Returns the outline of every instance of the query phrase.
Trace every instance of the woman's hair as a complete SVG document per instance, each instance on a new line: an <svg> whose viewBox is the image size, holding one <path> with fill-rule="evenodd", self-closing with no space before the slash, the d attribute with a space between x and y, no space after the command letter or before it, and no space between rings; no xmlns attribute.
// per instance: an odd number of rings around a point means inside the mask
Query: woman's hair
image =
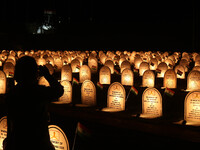
<svg viewBox="0 0 200 150"><path fill-rule="evenodd" d="M37 64L34 58L29 56L24 56L22 57L16 62L14 78L18 83L32 83L36 81L37 79Z"/></svg>

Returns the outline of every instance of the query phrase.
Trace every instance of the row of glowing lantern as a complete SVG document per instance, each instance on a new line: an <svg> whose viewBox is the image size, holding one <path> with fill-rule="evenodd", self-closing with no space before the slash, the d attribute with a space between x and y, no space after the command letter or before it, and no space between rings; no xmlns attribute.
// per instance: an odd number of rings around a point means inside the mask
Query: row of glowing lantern
<svg viewBox="0 0 200 150"><path fill-rule="evenodd" d="M61 69L61 80L67 80L71 81L72 77L71 72L80 72L80 80L81 84L85 79L91 79L91 73L96 73L98 69L98 61L96 57L98 55L94 50L91 54L87 53L74 52L71 63L71 66L67 65L69 61L64 58L70 58L66 56L68 55L62 57L58 57L58 55L55 55L55 58L46 54L42 53L38 51L34 53L32 52L23 54L25 53L18 52L19 58L26 54L35 57L36 61L37 61L38 65L46 65L50 71L51 75L53 73L55 68L52 66L56 66L56 69L59 70ZM158 63L159 58L152 58L149 63L143 61L139 54L135 54L134 61L135 67L133 72L137 71L139 65L139 75L143 77L143 86L153 87L155 82L154 83L155 78L153 72L146 70L155 70L155 68L157 72L157 77L164 77L164 74L168 79L170 81L165 81L163 86L170 88L176 88L176 78L185 79L185 74L188 70L188 66L190 61L188 61L190 58L188 53L185 53L182 60L180 62L175 68L175 74L172 69L171 71L167 71L167 70L171 68L175 65L175 60L176 62L179 54L175 53L168 57L165 62ZM117 60L120 67L120 71L122 74L122 81L121 81L123 85L128 85L133 86L133 80L134 76L131 70L131 62L124 58L129 55L120 54L121 58L115 58L120 56L119 55L115 55L111 52L107 52L106 56L101 50L99 53L99 58L101 63L104 62L103 64L109 68L104 67L100 69L100 78L99 80L101 84L110 84L110 74L113 74L115 70L114 68ZM14 74L14 67L16 60L16 56L15 58L16 53L11 50L5 62L2 70L6 73L6 77L12 77ZM88 64L89 68L85 65L82 66L83 63L83 59L87 57L87 55L89 56L88 60ZM198 61L200 57L195 52L195 62ZM2 51L2 58L6 58L5 52ZM199 70L200 66L195 66L193 70ZM115 64L111 58L113 54L114 55ZM101 59L107 57L107 60L103 61ZM166 57L168 53L164 53L163 56ZM134 52L132 52L130 58L133 56ZM166 71L169 73L165 75ZM78 53L79 55L75 57ZM153 69L150 67L154 67ZM70 55L72 54L67 53ZM144 74L145 71L145 76ZM192 88L187 88L190 89Z"/></svg>
<svg viewBox="0 0 200 150"><path fill-rule="evenodd" d="M120 68L121 67L123 61L127 61L131 64L135 64L135 68L138 69L141 63L146 62L152 65L149 66L151 70L156 70L157 66L162 62L165 62L168 66L168 68L172 68L178 60L180 56L180 53L175 52L174 54L170 55L166 52L162 54L158 52L154 53L146 52L145 53L132 51L132 53L124 51L123 53L118 51L115 53L109 51L105 54L103 51L99 51L97 55L97 51L92 51L91 53L88 51L84 52L78 51L67 51L59 52L61 51L56 52L46 51L38 51L34 52L33 50L29 52L28 51L24 52L24 53L20 51L15 52L13 51L8 52L6 51L2 51L0 55L0 60L2 61L6 61L4 60L11 61L14 65L16 60L15 57L19 58L25 55L33 56L37 61L39 65L44 65L47 63L49 63L54 66L55 65L59 68L61 68L63 64L71 64L71 61L76 58L79 62L80 65L82 65L84 59L88 58L88 60L98 58L102 64L106 64L106 61L110 60L115 64L119 64ZM200 56L196 53L195 53L191 56L189 54L184 52L182 55L182 59L180 63L180 65L187 66L189 63L191 58L192 57L194 61L195 61L195 66L199 65ZM185 68L186 73L187 72L187 68ZM113 72L112 69L111 72Z"/></svg>
<svg viewBox="0 0 200 150"><path fill-rule="evenodd" d="M198 124L200 123L200 117L197 111L200 106L200 91L193 91L194 90L200 90L199 86L200 72L197 70L192 70L189 74L187 78L188 84L188 89L192 91L188 94L185 99L185 113L184 117L187 122L194 122ZM162 97L158 90L150 86L142 93L142 112L141 117L148 118L153 118L162 116ZM97 71L97 68L92 66L92 68L86 65L80 65L82 66L75 65L77 70L79 71L79 77L84 76L81 87L81 99L83 104L90 105L96 105L96 88L91 80L90 81L91 75L91 70ZM108 90L107 99L107 108L104 108L104 111L118 111L125 110L125 98L126 96L124 88L122 84L118 82L113 82L110 86ZM183 71L179 70L176 74L173 69L168 69L165 71L164 78L165 88L175 82L176 83L177 74L181 75ZM67 101L67 103L70 103L72 99L72 87L70 82L65 79L61 83L64 87L65 91L63 97L59 102ZM107 66L103 66L100 70L100 87L103 81L102 76L111 75L111 69ZM150 81L150 78L155 79L154 72L148 69L143 74L143 83ZM65 77L72 76L72 72L73 60L70 65L64 65L61 70L67 70ZM122 79L128 79L128 74L133 75L133 71L127 68L122 71L122 76L121 74ZM1 70L0 75L1 82L0 84L5 86L6 76ZM6 61L12 57L9 55L5 61L3 67L7 63L11 63ZM135 91L134 87L131 87L130 91ZM14 74L9 72L10 76ZM158 70L158 74L160 74L160 70ZM164 62L159 63L164 65ZM87 77L88 73L90 78ZM82 74L83 71L86 74ZM198 55L194 58L196 59ZM44 83L39 83L42 84ZM169 92L170 94L170 89Z"/></svg>
<svg viewBox="0 0 200 150"><path fill-rule="evenodd" d="M5 73L7 78L13 77L14 73L14 68L16 61L16 59L21 57L26 54L35 58L38 65L46 65L52 75L55 69L56 71L61 70L61 80L65 80L72 81L72 73L76 73L79 72L79 82L81 83L85 80L91 80L91 73L97 73L98 69L98 62L105 65L99 69L99 80L100 84L111 84L111 74L115 73L120 74L115 68L115 64L118 63L120 68L121 76L121 82L123 85L132 86L134 83L134 73L139 71L139 75L143 77L142 87L154 87L155 81L155 76L153 70L156 70L158 78L164 78L163 87L172 88L177 88L177 78L185 79L185 72L187 72L190 61L191 56L187 53L183 53L179 64L175 66L174 70L172 69L175 64L178 60L180 54L175 53L167 57L167 52L162 54L163 57L167 59L165 60L167 61L158 63L160 59L158 58L151 58L150 62L145 62L144 55L132 52L129 58L131 58L134 54L134 71L131 70L131 60L127 60L128 55L123 53L116 52L116 55L112 52L107 52L106 56L101 50L99 53L99 62L97 57L97 52L93 51L91 53L85 52L73 52L69 53L62 57L52 52L41 53L40 51L34 52L32 51L28 53L17 53L18 55L13 51L8 52L2 51L1 55L1 59L3 63L3 70ZM189 74L187 78L187 90L193 90L199 89L199 76L200 66L198 66L196 62L200 61L200 55L194 52L193 57L195 61L195 65L192 70ZM88 56L88 66L83 64L83 62ZM69 54L71 57L71 65L67 64L70 62L65 58L69 58ZM154 55L160 53L155 53L150 56L159 56L161 55ZM1 75L1 83L3 79L3 75ZM41 79L41 83L46 82ZM105 61L101 60L106 57ZM50 55L55 55L55 59L53 56ZM154 67L153 69L150 67ZM142 55L142 57L139 56Z"/></svg>
<svg viewBox="0 0 200 150"><path fill-rule="evenodd" d="M196 70L192 70L189 74L187 78L187 89L188 91L195 90L199 90L200 88L200 72ZM177 79L175 71L172 69L168 69L165 73L163 83L163 87L174 89L177 88ZM143 75L142 78L142 87L155 87L155 77L154 72L150 70L146 70ZM129 86L133 86L134 84L134 76L133 72L129 69L126 69L122 72L121 77L121 81L122 85ZM103 66L100 70L99 75L99 83L102 84L111 84L111 75L110 70L107 66ZM82 83L86 80L91 80L91 76L90 69L87 65L83 65L80 70L79 75L79 82ZM72 76L71 67L68 65L64 66L63 66L61 74L61 81L65 80L70 81L72 81ZM4 72L0 70L0 94L5 94L6 90L6 76ZM48 82L47 82L43 76L39 80L39 84L42 85L49 86ZM14 74L11 74L9 71L9 77Z"/></svg>
<svg viewBox="0 0 200 150"><path fill-rule="evenodd" d="M121 70L120 72L122 72L124 67L126 68L130 68L131 64L134 64L135 69L139 69L142 62L142 64L143 68L147 68L151 70L156 70L157 68L160 69L160 67L171 69L175 66L180 57L180 53L175 52L174 54L170 55L166 52L162 54L158 52L154 53L146 52L147 53L137 52L133 51L132 53L124 51L123 53L118 51L115 53L109 51L105 54L103 51L99 51L97 56L97 51L92 51L91 53L88 51L84 52L78 51L69 51L71 52L66 51L62 52L58 51L59 52L43 51L35 51L37 52L31 51L29 52L27 51L24 53L20 51L17 51L17 53L13 51L8 52L6 51L2 51L0 55L0 66L6 59L6 62L10 62L14 64L15 66L16 59L21 57L25 55L33 56L36 60L39 66L40 65L50 64L55 67L56 65L57 69L61 69L63 65L68 64L77 64L74 66L72 66L72 71L75 72L80 72L76 68L76 65L82 66L83 62L87 57L88 59L88 65L91 69L93 65L94 66L97 67L98 60L103 64L109 66L113 75L114 71L113 66L114 65L118 64L120 66ZM197 53L193 53L193 55L191 56L187 53L183 53L179 64L183 66L184 67L184 71L187 72L188 71L187 66L189 65L191 57L193 58L195 62L195 66L199 66L200 59L200 55ZM165 62L167 64L167 68L165 65L160 65L161 62ZM159 75L159 77L163 77L163 73L161 71L161 75ZM141 76L143 72L141 70L140 74Z"/></svg>
<svg viewBox="0 0 200 150"><path fill-rule="evenodd" d="M141 118L155 118L162 117L163 114L162 97L161 93L155 88L150 87L145 89L145 90L142 94L142 112L140 115ZM132 91L137 95L138 91L133 87L132 86L126 98L126 92L124 87L121 83L117 82L113 82L109 87L107 93L107 107L103 108L102 111L109 112L114 112L125 111L125 104L127 100L128 97ZM184 109L184 120L179 121L176 123L184 123L184 122L188 125L200 125L200 118L199 114L200 102L200 91L190 91L185 98ZM96 88L94 84L91 80L85 80L81 86L81 104L78 104L75 106L79 107L79 106L83 107L83 106L87 107L96 106L97 101L96 100ZM61 83L64 87L64 91L65 91L63 95L58 102L54 102L60 104L72 103L72 86L70 82L66 80L63 81L61 81ZM170 89L167 89L166 93L172 96ZM72 84L76 84L78 83L74 83Z"/></svg>

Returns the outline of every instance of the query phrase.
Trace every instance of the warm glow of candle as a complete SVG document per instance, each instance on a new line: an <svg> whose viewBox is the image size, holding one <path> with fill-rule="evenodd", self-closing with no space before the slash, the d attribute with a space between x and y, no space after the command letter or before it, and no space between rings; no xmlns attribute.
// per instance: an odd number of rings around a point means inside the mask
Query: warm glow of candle
<svg viewBox="0 0 200 150"><path fill-rule="evenodd" d="M140 117L147 118L152 118L161 117L162 115L162 97L160 93L157 89L153 88L148 88L143 92L142 99L142 115L141 113Z"/></svg>
<svg viewBox="0 0 200 150"><path fill-rule="evenodd" d="M153 79L148 79L147 83L147 87L153 87L154 83Z"/></svg>
<svg viewBox="0 0 200 150"><path fill-rule="evenodd" d="M195 90L199 90L200 88L200 72L196 70L191 71L188 75L187 80L187 90L190 91Z"/></svg>
<svg viewBox="0 0 200 150"><path fill-rule="evenodd" d="M188 93L185 98L184 109L184 120L185 120L187 125L200 125L200 91L193 91L189 93Z"/></svg>
<svg viewBox="0 0 200 150"><path fill-rule="evenodd" d="M110 67L104 66L100 69L99 76L99 82L102 84L110 84L111 80L111 72L109 68Z"/></svg>

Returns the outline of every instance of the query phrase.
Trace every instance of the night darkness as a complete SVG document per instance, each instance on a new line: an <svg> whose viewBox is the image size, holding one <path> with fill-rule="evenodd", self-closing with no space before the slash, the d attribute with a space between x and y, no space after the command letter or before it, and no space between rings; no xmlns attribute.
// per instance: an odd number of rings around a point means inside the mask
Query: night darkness
<svg viewBox="0 0 200 150"><path fill-rule="evenodd" d="M117 50L118 49L139 50L199 50L198 25L199 15L197 4L193 1L139 1L87 0L27 0L26 2L22 1L14 0L11 1L3 0L0 5L1 9L0 16L1 27L0 34L2 48L33 48L38 49L42 48L47 49L109 49ZM51 16L50 21L54 27L54 31L39 35L33 35L33 30L44 23L48 18L44 15L44 10L51 10L56 13Z"/></svg>
<svg viewBox="0 0 200 150"><path fill-rule="evenodd" d="M18 139L16 143L21 146L22 141L27 146L29 140L39 147L47 145L39 143L39 139L46 141L41 137L49 137L41 132L47 124L48 117L48 124L57 125L62 128L68 139L70 149L89 150L115 149L146 148L160 149L164 147L169 149L173 148L182 149L189 145L189 149L200 145L200 110L199 81L200 47L199 25L200 15L197 0L163 0L157 1L151 0L22 0L0 0L0 85L0 90L4 90L0 95L0 118L8 113L8 122L13 123L7 127L14 127L10 132L11 142L13 137L32 135L36 140L32 141L28 138ZM64 149L64 141L60 141L60 134L54 130L50 136L56 146ZM37 81L43 75L49 83L47 89L36 85ZM60 101L48 105L48 114L42 108L46 108L44 104L52 98ZM0 143L4 137L7 131L0 129ZM0 125L5 129L7 124L3 124L0 119ZM63 90L58 81L63 85L67 83ZM19 83L14 87L15 79ZM101 83L107 80L112 80L107 83ZM123 83L124 79L131 83ZM51 76L49 71L55 72ZM9 111L13 114L9 118ZM41 66L46 64L49 68ZM60 98L64 91L64 97ZM11 106L5 106L5 102ZM8 65L11 69L4 67ZM25 103L27 107L21 106ZM115 72L111 73L110 68ZM24 130L26 134L21 134ZM24 54L29 56L22 57ZM83 138L80 131L84 134Z"/></svg>

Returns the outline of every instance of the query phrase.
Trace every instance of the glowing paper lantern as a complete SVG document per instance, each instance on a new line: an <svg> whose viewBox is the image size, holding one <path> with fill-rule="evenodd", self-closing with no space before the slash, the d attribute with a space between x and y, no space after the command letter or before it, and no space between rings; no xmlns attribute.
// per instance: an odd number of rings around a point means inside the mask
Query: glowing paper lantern
<svg viewBox="0 0 200 150"><path fill-rule="evenodd" d="M197 53L195 53L194 56L194 61L196 61L200 60L200 55Z"/></svg>
<svg viewBox="0 0 200 150"><path fill-rule="evenodd" d="M92 81L88 80L85 80L82 85L81 88L81 98L82 104L90 106L95 106L96 104L96 88Z"/></svg>
<svg viewBox="0 0 200 150"><path fill-rule="evenodd" d="M72 60L72 58L70 54L68 54L67 59L67 63L70 64Z"/></svg>
<svg viewBox="0 0 200 150"><path fill-rule="evenodd" d="M82 83L86 80L91 80L91 73L90 69L87 65L83 65L80 69L79 74L79 82Z"/></svg>
<svg viewBox="0 0 200 150"><path fill-rule="evenodd" d="M99 82L102 84L110 84L111 82L111 72L109 68L110 67L104 66L100 69L99 74Z"/></svg>
<svg viewBox="0 0 200 150"><path fill-rule="evenodd" d="M168 69L172 69L174 65L174 62L170 59L166 59L165 61L166 65L167 63Z"/></svg>
<svg viewBox="0 0 200 150"><path fill-rule="evenodd" d="M3 150L3 142L4 140L7 136L7 117L5 116L1 118L0 121L0 150Z"/></svg>
<svg viewBox="0 0 200 150"><path fill-rule="evenodd" d="M189 61L185 59L181 59L179 63L180 65L184 66L185 70L185 72L188 72Z"/></svg>
<svg viewBox="0 0 200 150"><path fill-rule="evenodd" d="M131 55L129 58L129 62L132 64L134 64L134 60L135 58L133 57L136 57Z"/></svg>
<svg viewBox="0 0 200 150"><path fill-rule="evenodd" d="M113 61L112 60L112 58L111 57L107 57L105 60L105 62L109 60ZM105 66L105 63L104 64Z"/></svg>
<svg viewBox="0 0 200 150"><path fill-rule="evenodd" d="M14 59L10 59L10 58L6 60L6 62L10 62L15 66L16 65L16 61Z"/></svg>
<svg viewBox="0 0 200 150"><path fill-rule="evenodd" d="M148 88L143 92L142 99L142 115L141 113L140 117L147 118L154 118L161 117L162 115L162 97L159 91L155 88Z"/></svg>
<svg viewBox="0 0 200 150"><path fill-rule="evenodd" d="M71 149L69 147L69 143L67 138L65 134L62 129L55 125L50 125L48 126L50 138L51 143L52 143L56 150L67 150Z"/></svg>
<svg viewBox="0 0 200 150"><path fill-rule="evenodd" d="M194 61L199 60L200 60L200 55L198 53L194 53L193 55L193 59Z"/></svg>
<svg viewBox="0 0 200 150"><path fill-rule="evenodd" d="M194 66L192 70L195 70L200 71L200 66Z"/></svg>
<svg viewBox="0 0 200 150"><path fill-rule="evenodd" d="M100 58L101 63L104 64L107 57L104 53L103 53Z"/></svg>
<svg viewBox="0 0 200 150"><path fill-rule="evenodd" d="M14 55L10 54L8 57L8 59L12 59L15 63L16 62L15 53Z"/></svg>
<svg viewBox="0 0 200 150"><path fill-rule="evenodd" d="M145 62L149 62L149 56L147 55L143 55L142 59L144 63Z"/></svg>
<svg viewBox="0 0 200 150"><path fill-rule="evenodd" d="M175 56L177 56L175 54L168 56L167 60L164 61L168 64L169 67L169 64L166 61L168 61L168 59L171 60L171 61L169 61L170 64L173 64L174 67L174 63L176 62ZM171 62L172 61L172 62Z"/></svg>
<svg viewBox="0 0 200 150"><path fill-rule="evenodd" d="M37 59L36 61L38 66L41 65L42 65L42 66L46 64L46 60L45 59L41 57L42 58Z"/></svg>
<svg viewBox="0 0 200 150"><path fill-rule="evenodd" d="M119 67L121 68L122 61L123 62L127 60L123 57L119 59Z"/></svg>
<svg viewBox="0 0 200 150"><path fill-rule="evenodd" d="M166 71L167 71L168 67L166 63L163 62L159 64L157 68L157 70L159 70L158 74L157 72L157 77L159 78L163 78Z"/></svg>
<svg viewBox="0 0 200 150"><path fill-rule="evenodd" d="M134 61L135 67L135 69L139 69L140 64L143 62L142 58L138 57L136 57Z"/></svg>
<svg viewBox="0 0 200 150"><path fill-rule="evenodd" d="M199 90L200 88L200 72L195 70L193 71L192 71L188 74L187 81L187 90L190 91L195 90Z"/></svg>
<svg viewBox="0 0 200 150"><path fill-rule="evenodd" d="M66 80L62 80L64 81L61 81L61 84L64 88L64 94L60 97L58 102L55 103L71 103L72 101L72 87L70 82Z"/></svg>
<svg viewBox="0 0 200 150"><path fill-rule="evenodd" d="M189 62L190 61L190 57L188 53L183 52L182 55L182 59L184 59L188 61Z"/></svg>
<svg viewBox="0 0 200 150"><path fill-rule="evenodd" d="M61 58L62 62L63 65L67 65L68 63L68 57L66 56L64 56Z"/></svg>
<svg viewBox="0 0 200 150"><path fill-rule="evenodd" d="M91 73L96 73L98 70L98 63L97 59L93 57L93 58L88 59L88 65L90 68L91 69Z"/></svg>
<svg viewBox="0 0 200 150"><path fill-rule="evenodd" d="M115 54L114 59L113 61L115 65L119 64L120 56L116 55Z"/></svg>
<svg viewBox="0 0 200 150"><path fill-rule="evenodd" d="M86 53L85 52L81 52L81 55L80 53L81 58L85 59L86 57Z"/></svg>
<svg viewBox="0 0 200 150"><path fill-rule="evenodd" d="M83 58L80 56L75 58L78 59L80 63L80 66L82 66L83 62Z"/></svg>
<svg viewBox="0 0 200 150"><path fill-rule="evenodd" d="M164 81L163 86L166 88L176 88L177 86L177 79L175 71L172 69L168 69L165 73L163 83Z"/></svg>
<svg viewBox="0 0 200 150"><path fill-rule="evenodd" d="M200 91L191 91L193 92L189 92L186 96L185 98L184 109L184 120L185 120L187 125L200 125Z"/></svg>
<svg viewBox="0 0 200 150"><path fill-rule="evenodd" d="M158 66L158 62L156 58L151 58L150 63L149 61L150 69L151 70L156 70L157 66Z"/></svg>
<svg viewBox="0 0 200 150"><path fill-rule="evenodd" d="M44 76L40 77L40 78L38 82L39 85L50 86L49 82L46 80Z"/></svg>
<svg viewBox="0 0 200 150"><path fill-rule="evenodd" d="M80 67L80 61L77 59L75 59L71 61L71 66L73 74L74 73L78 73L80 69L81 65Z"/></svg>
<svg viewBox="0 0 200 150"><path fill-rule="evenodd" d="M107 60L104 65L110 68L111 72L112 75L114 72L114 64L112 60Z"/></svg>
<svg viewBox="0 0 200 150"><path fill-rule="evenodd" d="M4 72L0 70L0 94L5 94L6 92L6 76Z"/></svg>
<svg viewBox="0 0 200 150"><path fill-rule="evenodd" d="M177 78L181 79L185 79L185 70L183 66L182 65L178 65L175 67L175 71L177 75Z"/></svg>
<svg viewBox="0 0 200 150"><path fill-rule="evenodd" d="M121 75L121 81L122 85L131 86L133 86L134 80L134 75L132 71L130 70L132 69L124 69Z"/></svg>
<svg viewBox="0 0 200 150"><path fill-rule="evenodd" d="M15 56L16 54L14 50L10 50L10 55Z"/></svg>
<svg viewBox="0 0 200 150"><path fill-rule="evenodd" d="M50 56L45 59L47 64L52 64L50 65L54 66L54 61L53 57Z"/></svg>
<svg viewBox="0 0 200 150"><path fill-rule="evenodd" d="M131 66L129 62L128 61L124 61L121 63L120 72L122 73L124 69L131 69Z"/></svg>
<svg viewBox="0 0 200 150"><path fill-rule="evenodd" d="M125 110L125 101L126 93L124 88L123 85L118 82L115 82L111 84L108 90L107 99L107 107L113 109L117 109L115 110L121 111Z"/></svg>
<svg viewBox="0 0 200 150"><path fill-rule="evenodd" d="M143 62L140 64L139 71L139 75L142 76L145 71L150 69L149 64L147 62Z"/></svg>
<svg viewBox="0 0 200 150"><path fill-rule="evenodd" d="M158 64L162 62L162 60L161 56L157 54L155 57L157 59L158 63Z"/></svg>
<svg viewBox="0 0 200 150"><path fill-rule="evenodd" d="M72 81L72 70L70 65L64 65L61 70L61 81L65 80L70 81Z"/></svg>
<svg viewBox="0 0 200 150"><path fill-rule="evenodd" d="M54 66L56 66L55 70L58 71L60 71L63 65L63 63L61 59L59 58L54 58Z"/></svg>
<svg viewBox="0 0 200 150"><path fill-rule="evenodd" d="M155 77L154 72L150 70L146 70L143 74L142 83L142 87L154 87L155 81Z"/></svg>
<svg viewBox="0 0 200 150"><path fill-rule="evenodd" d="M10 62L6 62L3 67L3 70L6 75L7 78L13 78L14 76L14 65Z"/></svg>
<svg viewBox="0 0 200 150"><path fill-rule="evenodd" d="M200 60L196 60L195 62L195 66L200 66Z"/></svg>

